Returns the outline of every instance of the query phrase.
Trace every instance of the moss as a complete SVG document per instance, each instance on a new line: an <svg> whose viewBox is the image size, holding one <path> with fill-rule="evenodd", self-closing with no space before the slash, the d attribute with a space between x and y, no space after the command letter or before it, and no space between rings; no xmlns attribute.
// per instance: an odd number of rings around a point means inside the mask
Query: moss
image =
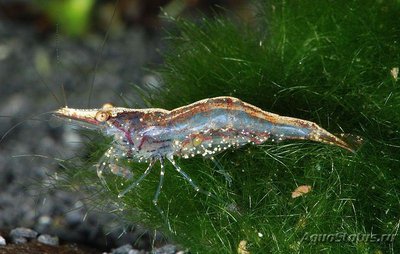
<svg viewBox="0 0 400 254"><path fill-rule="evenodd" d="M362 136L366 140L364 146L354 155L338 148L309 142L287 142L244 148L217 156L219 163L232 178L231 187L222 174L217 173L215 163L199 158L178 161L181 166L203 189L209 190L219 198L213 199L197 193L168 164L164 188L160 197L159 207L166 212L167 223L151 203L158 181L159 174L157 169L137 188L122 199L116 199L117 194L127 183L118 177L108 176L110 191L103 192L100 199L121 208L123 216L129 220L143 223L149 227L162 230L172 240L190 249L192 253L236 253L240 240L246 240L250 253L313 253L320 251L331 253L393 253L399 252L399 242L383 243L349 241L340 243L324 242L313 243L307 236L318 233L357 233L398 234L400 204L399 193L400 187L398 166L400 158L400 85L389 71L400 64L399 54L400 28L398 21L400 5L398 1L271 1L258 2L258 15L253 24L244 24L222 17L202 20L196 23L184 20L174 20L180 34L169 36L170 49L160 70L166 85L161 91L149 91L145 99L151 106L172 109L204 98L223 95L234 96L272 112L314 121L333 133L344 132ZM312 192L293 200L290 193L299 185L312 185ZM96 182L94 172L76 177L71 169L69 180ZM147 165L131 164L132 170L137 178ZM95 148L97 155L92 157L92 162L99 158L99 148Z"/></svg>

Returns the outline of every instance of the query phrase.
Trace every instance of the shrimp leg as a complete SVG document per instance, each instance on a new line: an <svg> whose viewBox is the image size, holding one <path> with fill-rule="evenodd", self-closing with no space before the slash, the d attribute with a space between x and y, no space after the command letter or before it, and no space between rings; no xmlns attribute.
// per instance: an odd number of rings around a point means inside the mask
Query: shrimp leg
<svg viewBox="0 0 400 254"><path fill-rule="evenodd" d="M97 169L97 174L102 183L105 185L105 179L103 175L106 167L114 174L129 179L132 177L132 172L131 174L130 170L125 167L118 165L118 162L121 162L117 156L116 157L115 152L116 148L112 146L107 150L101 158L99 164L96 165Z"/></svg>
<svg viewBox="0 0 400 254"><path fill-rule="evenodd" d="M117 196L120 198L122 197L132 189L139 185L142 180L149 174L153 166L154 166L155 160L150 160L150 162L147 168L143 174L134 182Z"/></svg>
<svg viewBox="0 0 400 254"><path fill-rule="evenodd" d="M175 168L176 171L183 176L185 180L189 182L189 184L193 187L196 192L199 192L204 194L208 196L212 196L212 194L210 192L202 190L202 189L198 187L190 177L176 164L175 160L174 160L172 155L168 155L167 158L172 164Z"/></svg>
<svg viewBox="0 0 400 254"><path fill-rule="evenodd" d="M232 177L229 173L225 171L221 164L219 163L217 159L216 159L212 156L210 157L211 161L213 161L215 165L215 166L219 169L215 171L220 174L224 177L226 182L227 182L229 187L231 187L232 183Z"/></svg>
<svg viewBox="0 0 400 254"><path fill-rule="evenodd" d="M103 186L108 186L105 179L103 175L105 167L106 167L107 162L106 162L102 160L98 163L100 164L96 164L96 168L98 177Z"/></svg>
<svg viewBox="0 0 400 254"><path fill-rule="evenodd" d="M164 161L162 157L160 157L160 165L161 163L160 176L159 183L155 194L153 199L153 203L156 207L158 206L158 202L159 196L161 192L162 186L163 188L163 183L164 179L165 171Z"/></svg>
<svg viewBox="0 0 400 254"><path fill-rule="evenodd" d="M103 174L104 174L105 169L110 163L109 156L112 150L112 146L111 148L109 148L101 158L98 164L96 164L97 175L99 178L103 186L108 186L105 179Z"/></svg>
<svg viewBox="0 0 400 254"><path fill-rule="evenodd" d="M159 159L161 164L159 184L158 185L157 190L152 201L155 207L162 217L164 221L168 227L168 228L172 233L172 228L169 220L168 219L168 218L164 212L158 205L158 201L161 190L162 189L164 180L165 172L164 160L163 157L160 157Z"/></svg>

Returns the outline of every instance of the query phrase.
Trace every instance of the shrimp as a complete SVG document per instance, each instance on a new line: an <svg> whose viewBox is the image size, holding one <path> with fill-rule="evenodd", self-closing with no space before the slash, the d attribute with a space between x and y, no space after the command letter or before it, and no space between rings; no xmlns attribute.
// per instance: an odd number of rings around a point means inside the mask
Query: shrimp
<svg viewBox="0 0 400 254"><path fill-rule="evenodd" d="M233 97L216 97L202 100L170 111L158 108L142 109L135 109L116 107L106 103L101 109L74 109L65 107L53 112L57 116L78 122L82 126L98 130L107 136L113 137L112 146L107 150L97 166L97 174L102 183L106 183L103 174L107 167L115 174L130 178L131 174L129 170L118 165L119 158L128 158L138 162L148 163L148 167L141 176L117 196L122 197L140 183L150 172L156 161L160 161L161 166L159 183L153 201L156 206L162 187L165 173L164 164L165 159L171 162L177 172L193 187L196 192L202 192L210 196L211 194L200 189L189 176L179 166L173 157L189 158L198 155L212 159L217 154L230 148L236 148L249 144L261 144L267 141L296 140L309 140L338 146L354 153L351 146L339 138L330 133L313 122L267 112L257 107Z"/></svg>

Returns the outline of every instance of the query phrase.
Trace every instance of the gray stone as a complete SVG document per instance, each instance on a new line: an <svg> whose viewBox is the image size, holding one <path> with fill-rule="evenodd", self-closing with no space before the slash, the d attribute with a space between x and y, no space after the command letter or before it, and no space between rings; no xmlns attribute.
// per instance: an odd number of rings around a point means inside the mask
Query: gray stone
<svg viewBox="0 0 400 254"><path fill-rule="evenodd" d="M176 246L175 246L171 244L167 244L160 248L153 250L153 254L174 254L178 251L177 250Z"/></svg>
<svg viewBox="0 0 400 254"><path fill-rule="evenodd" d="M25 238L32 239L37 237L38 233L35 231L31 229L27 228L19 227L20 228L16 228L12 230L11 230L10 234L11 238L15 239L20 238Z"/></svg>
<svg viewBox="0 0 400 254"><path fill-rule="evenodd" d="M6 245L6 241L0 234L0 246L2 246Z"/></svg>
<svg viewBox="0 0 400 254"><path fill-rule="evenodd" d="M23 244L27 242L28 240L26 238L22 237L18 237L16 238L12 238L12 242L15 244Z"/></svg>
<svg viewBox="0 0 400 254"><path fill-rule="evenodd" d="M114 254L129 254L129 253L132 249L132 245L128 244L121 246L115 249L110 253Z"/></svg>
<svg viewBox="0 0 400 254"><path fill-rule="evenodd" d="M54 246L58 246L59 244L59 238L56 236L54 236L54 237L47 234L43 234L41 235L37 238L38 242L48 245Z"/></svg>

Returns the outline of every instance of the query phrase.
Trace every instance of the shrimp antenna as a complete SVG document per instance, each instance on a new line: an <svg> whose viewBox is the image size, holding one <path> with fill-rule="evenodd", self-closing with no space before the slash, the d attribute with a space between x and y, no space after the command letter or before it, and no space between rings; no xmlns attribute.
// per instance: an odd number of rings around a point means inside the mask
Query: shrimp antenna
<svg viewBox="0 0 400 254"><path fill-rule="evenodd" d="M38 117L47 114L51 114L54 112L43 112L45 113L31 115L30 117L26 118L23 120L17 123L10 128L2 135L0 139L0 144L4 140L6 136L16 128L22 124L28 121L35 120L40 120L32 117ZM1 117L9 117L7 116L0 116Z"/></svg>
<svg viewBox="0 0 400 254"><path fill-rule="evenodd" d="M61 62L60 58L59 45L59 24L57 21L56 26L56 57L57 67L59 67ZM61 91L64 102L63 106L67 106L68 105L66 97L64 84L62 82L61 87ZM58 81L57 83L59 83ZM58 75L57 76L58 78Z"/></svg>
<svg viewBox="0 0 400 254"><path fill-rule="evenodd" d="M96 77L97 70L104 50L105 45L108 39L110 32L110 28L115 16L117 7L119 3L119 0L118 0L115 2L115 6L113 12L113 13L107 26L107 30L105 36L101 45L99 49L98 48L98 53L95 65L93 72L93 76L91 84L89 90L88 106L90 109L91 102L91 98L93 90Z"/></svg>
<svg viewBox="0 0 400 254"><path fill-rule="evenodd" d="M68 106L67 101L67 97L66 96L64 84L63 83L61 84L62 94L64 101L65 104L63 106L67 107Z"/></svg>
<svg viewBox="0 0 400 254"><path fill-rule="evenodd" d="M29 63L33 68L36 73L39 77L42 82L45 86L50 92L54 98L55 98L58 103L60 103L60 101L53 91L50 88L46 82L44 82L44 80L42 76L37 70L34 65L31 61L28 61L28 65ZM4 10L4 8L0 8L0 10L4 15L8 16L8 15ZM0 2L0 7L4 7L5 6L1 3ZM26 61L27 58L25 58L23 59Z"/></svg>
<svg viewBox="0 0 400 254"><path fill-rule="evenodd" d="M33 66L35 68L33 68L36 73L38 76L42 84L50 91L51 95L52 95L59 105L62 105L62 103L60 99L58 98L54 92L47 83L44 79L43 77L35 67Z"/></svg>

